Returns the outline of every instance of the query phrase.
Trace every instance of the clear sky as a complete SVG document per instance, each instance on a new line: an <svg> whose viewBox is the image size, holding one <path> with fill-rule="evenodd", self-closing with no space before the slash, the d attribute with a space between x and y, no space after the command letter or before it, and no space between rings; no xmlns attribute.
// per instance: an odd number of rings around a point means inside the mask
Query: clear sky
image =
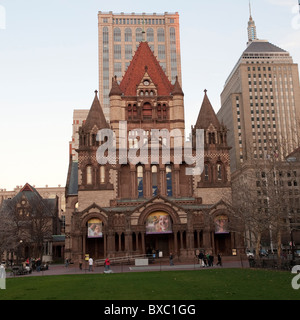
<svg viewBox="0 0 300 320"><path fill-rule="evenodd" d="M111 0L113 1L93 0L84 1L80 0L0 0L0 188L11 190L17 185L23 185L28 182L36 187L66 185L69 156L69 143L72 133L72 118L74 109L90 109L94 95L94 90L98 89L98 70L97 15L98 11L149 13L179 12L180 20L182 71L187 133L195 122L203 99L204 89L208 89L208 94L216 111L220 109L220 96L226 79L246 47L247 37L247 25L249 17L248 0L208 0L137 1ZM297 6L298 0L252 0L252 15L256 23L258 39L266 39L290 52L296 63L300 63L300 16Z"/></svg>

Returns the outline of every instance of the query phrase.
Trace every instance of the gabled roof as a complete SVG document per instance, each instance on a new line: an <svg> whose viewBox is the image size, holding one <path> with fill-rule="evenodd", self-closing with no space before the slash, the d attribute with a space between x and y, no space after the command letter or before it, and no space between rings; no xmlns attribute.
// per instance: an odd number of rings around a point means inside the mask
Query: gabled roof
<svg viewBox="0 0 300 320"><path fill-rule="evenodd" d="M205 90L205 94L204 98L198 117L195 127L197 129L206 129L212 124L216 129L220 129L220 124L218 119L207 95L207 90Z"/></svg>
<svg viewBox="0 0 300 320"><path fill-rule="evenodd" d="M5 210L10 211L16 204L20 203L23 199L27 199L27 200L29 204L33 209L33 213L39 210L44 210L47 215L52 216L54 212L57 208L58 201L57 198L53 199L45 199L41 197L37 190L28 183L26 183L19 193L15 195L12 199L8 199L4 201L1 210Z"/></svg>
<svg viewBox="0 0 300 320"><path fill-rule="evenodd" d="M104 115L100 102L98 98L97 91L95 91L95 97L92 105L84 125L82 127L85 132L91 131L95 125L98 129L100 129L109 128L109 126Z"/></svg>
<svg viewBox="0 0 300 320"><path fill-rule="evenodd" d="M157 92L159 96L169 96L173 90L173 86L160 65L158 61L154 55L147 42L141 42L126 72L120 84L120 88L125 96L135 96L137 93L137 85L139 85L144 75L146 70L153 82L157 87Z"/></svg>

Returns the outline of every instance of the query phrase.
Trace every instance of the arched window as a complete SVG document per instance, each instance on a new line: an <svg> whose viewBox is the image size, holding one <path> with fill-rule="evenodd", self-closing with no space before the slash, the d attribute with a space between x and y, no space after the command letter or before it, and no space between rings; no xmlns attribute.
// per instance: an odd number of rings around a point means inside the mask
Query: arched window
<svg viewBox="0 0 300 320"><path fill-rule="evenodd" d="M128 119L132 119L132 112L133 110L131 104L129 104L128 107Z"/></svg>
<svg viewBox="0 0 300 320"><path fill-rule="evenodd" d="M218 163L217 166L217 179L218 181L222 181L223 179L223 165L220 163Z"/></svg>
<svg viewBox="0 0 300 320"><path fill-rule="evenodd" d="M87 166L86 171L86 180L88 185L92 185L92 166Z"/></svg>
<svg viewBox="0 0 300 320"><path fill-rule="evenodd" d="M209 133L209 144L216 144L215 137L215 133L213 132L211 133Z"/></svg>
<svg viewBox="0 0 300 320"><path fill-rule="evenodd" d="M105 168L104 166L100 166L100 172L99 170L100 178L99 176L100 180L100 184L105 184Z"/></svg>
<svg viewBox="0 0 300 320"><path fill-rule="evenodd" d="M143 38L142 28L137 28L136 31L136 42L140 42L144 39Z"/></svg>
<svg viewBox="0 0 300 320"><path fill-rule="evenodd" d="M165 33L163 28L159 28L157 31L158 42L165 42Z"/></svg>
<svg viewBox="0 0 300 320"><path fill-rule="evenodd" d="M166 179L167 191L167 195L168 197L172 197L173 194L172 189L172 169L171 165L167 165L166 168Z"/></svg>
<svg viewBox="0 0 300 320"><path fill-rule="evenodd" d="M137 116L137 107L135 103L133 106L133 118L135 118L136 120Z"/></svg>
<svg viewBox="0 0 300 320"><path fill-rule="evenodd" d="M153 165L151 171L152 169L152 195L155 196L157 195L158 183L158 170L156 165Z"/></svg>
<svg viewBox="0 0 300 320"><path fill-rule="evenodd" d="M204 181L207 182L210 180L210 166L207 164L205 164L204 167Z"/></svg>
<svg viewBox="0 0 300 320"><path fill-rule="evenodd" d="M152 119L152 107L150 103L145 103L143 107L143 118L146 119Z"/></svg>
<svg viewBox="0 0 300 320"><path fill-rule="evenodd" d="M167 108L166 104L163 104L163 119L167 119Z"/></svg>
<svg viewBox="0 0 300 320"><path fill-rule="evenodd" d="M125 42L132 42L132 32L130 28L126 28L125 31Z"/></svg>
<svg viewBox="0 0 300 320"><path fill-rule="evenodd" d="M154 32L152 28L148 28L147 31L147 42L154 42Z"/></svg>
<svg viewBox="0 0 300 320"><path fill-rule="evenodd" d="M158 119L161 119L162 117L162 108L160 104L158 104L157 109L157 115Z"/></svg>
<svg viewBox="0 0 300 320"><path fill-rule="evenodd" d="M96 138L97 135L96 134L92 134L92 146L96 146L97 143Z"/></svg>
<svg viewBox="0 0 300 320"><path fill-rule="evenodd" d="M143 166L138 166L137 169L137 182L138 194L138 198L143 198L144 194L143 193Z"/></svg>
<svg viewBox="0 0 300 320"><path fill-rule="evenodd" d="M115 28L114 31L114 42L121 42L121 32L120 28Z"/></svg>

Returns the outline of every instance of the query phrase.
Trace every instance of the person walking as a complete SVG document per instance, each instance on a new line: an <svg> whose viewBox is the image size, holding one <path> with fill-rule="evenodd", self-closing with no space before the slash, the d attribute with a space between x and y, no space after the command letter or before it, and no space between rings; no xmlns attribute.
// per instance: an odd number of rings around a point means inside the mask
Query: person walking
<svg viewBox="0 0 300 320"><path fill-rule="evenodd" d="M170 264L170 266L174 266L173 259L173 255L171 251L169 258Z"/></svg>
<svg viewBox="0 0 300 320"><path fill-rule="evenodd" d="M89 259L89 271L94 271L93 268L93 260L91 256Z"/></svg>
<svg viewBox="0 0 300 320"><path fill-rule="evenodd" d="M217 265L223 266L222 265L222 258L220 253L218 253L217 258L218 260Z"/></svg>

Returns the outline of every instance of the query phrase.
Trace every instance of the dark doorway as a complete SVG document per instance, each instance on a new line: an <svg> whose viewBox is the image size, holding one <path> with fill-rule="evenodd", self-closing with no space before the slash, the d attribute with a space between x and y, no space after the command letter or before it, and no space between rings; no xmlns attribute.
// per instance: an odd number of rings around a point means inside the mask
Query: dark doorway
<svg viewBox="0 0 300 320"><path fill-rule="evenodd" d="M215 252L216 254L220 253L223 255L230 255L232 254L231 241L231 235L229 234L215 234Z"/></svg>
<svg viewBox="0 0 300 320"><path fill-rule="evenodd" d="M91 238L86 240L86 253L95 260L96 259L100 259L104 258L104 239L102 238L97 238L91 239Z"/></svg>
<svg viewBox="0 0 300 320"><path fill-rule="evenodd" d="M174 242L173 238L173 234L158 234L156 235L146 235L145 242L146 240L146 250L150 250L149 249L157 251L162 251L163 255L163 257L168 257L170 252L170 248L172 247L172 243Z"/></svg>

